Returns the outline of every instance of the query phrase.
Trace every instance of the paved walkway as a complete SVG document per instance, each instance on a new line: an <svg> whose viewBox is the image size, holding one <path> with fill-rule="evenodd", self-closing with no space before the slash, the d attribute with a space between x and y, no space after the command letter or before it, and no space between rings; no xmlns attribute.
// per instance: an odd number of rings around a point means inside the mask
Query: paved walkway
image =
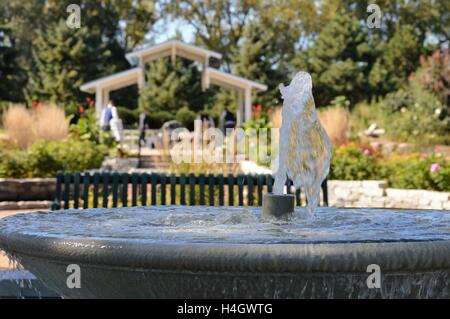
<svg viewBox="0 0 450 319"><path fill-rule="evenodd" d="M36 211L35 209L33 210L12 210L14 211L8 210L0 210L0 218L1 218L14 215L14 214L23 213L27 213L31 212ZM3 270L5 270L9 268L9 261L8 259L0 249L0 271Z"/></svg>

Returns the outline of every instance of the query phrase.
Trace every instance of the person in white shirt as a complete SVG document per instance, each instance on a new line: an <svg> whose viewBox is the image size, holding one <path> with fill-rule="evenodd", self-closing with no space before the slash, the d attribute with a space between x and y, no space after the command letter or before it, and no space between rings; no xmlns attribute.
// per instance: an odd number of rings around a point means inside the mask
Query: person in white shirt
<svg viewBox="0 0 450 319"><path fill-rule="evenodd" d="M123 130L122 122L118 115L117 109L114 105L114 100L110 100L106 106L102 111L100 119L100 126L102 130L106 131L110 131L115 139L119 142L122 140Z"/></svg>
<svg viewBox="0 0 450 319"><path fill-rule="evenodd" d="M111 130L111 121L119 119L117 111L117 109L114 105L114 101L109 99L108 103L104 109L103 107L102 113L100 119L100 126L103 130L107 131Z"/></svg>

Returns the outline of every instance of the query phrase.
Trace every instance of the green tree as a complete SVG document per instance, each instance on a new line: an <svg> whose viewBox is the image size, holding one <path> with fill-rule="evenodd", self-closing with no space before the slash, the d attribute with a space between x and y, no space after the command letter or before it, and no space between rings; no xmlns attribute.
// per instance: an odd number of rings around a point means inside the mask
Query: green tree
<svg viewBox="0 0 450 319"><path fill-rule="evenodd" d="M19 53L17 59L30 76L29 85L26 91L28 99L47 99L54 100L62 98L63 104L71 94L76 102L84 97L76 88L66 87L67 80L63 80L58 72L68 75L73 87L82 82L91 80L130 67L123 54L143 42L147 33L157 18L157 14L153 2L142 0L101 0L95 1L81 0L77 2L81 9L81 30L69 29L64 23L68 16L66 7L74 1L68 0L38 0L32 1L10 0L5 5L3 14L12 27L15 37L20 40L16 42L16 48ZM47 65L46 58L53 63L62 63L61 69ZM64 40L68 42L57 44L54 39ZM117 95L123 98L127 96L127 91ZM84 63L80 69L76 63Z"/></svg>
<svg viewBox="0 0 450 319"><path fill-rule="evenodd" d="M393 37L386 43L380 42L376 50L378 57L374 64L369 76L369 82L375 94L382 95L396 90L406 85L409 76L418 67L421 47L422 46L412 26L407 25L405 26L399 26Z"/></svg>
<svg viewBox="0 0 450 319"><path fill-rule="evenodd" d="M278 35L271 29L266 29L262 23L254 22L248 25L244 33L243 42L238 53L233 62L233 70L239 75L253 80L268 85L268 92L261 93L257 98L257 102L262 104L265 107L272 107L280 103L279 99L278 84L284 80L285 75L288 71L286 64L281 61L282 53L276 50L277 44L276 39Z"/></svg>
<svg viewBox="0 0 450 319"><path fill-rule="evenodd" d="M22 100L21 89L26 81L25 73L19 63L17 58L18 54L17 48L15 44L15 40L12 36L12 30L5 25L0 25L0 96L0 100L19 102Z"/></svg>
<svg viewBox="0 0 450 319"><path fill-rule="evenodd" d="M341 12L322 29L314 43L308 50L300 52L292 62L296 70L303 69L311 73L313 80L313 89L318 106L323 106L328 104L335 96L345 96L352 101L357 101L362 99L367 96L367 88L366 77L370 70L371 51L366 32L361 28L358 20L350 14L345 12Z"/></svg>
<svg viewBox="0 0 450 319"><path fill-rule="evenodd" d="M147 80L146 87L141 90L139 100L139 107L151 117L162 112L164 116L170 115L170 119L174 119L178 110L184 107L192 111L197 112L204 110L212 96L213 91L202 92L201 85L201 75L195 63L189 60L177 57L175 65L170 62L170 58L162 58L148 63L146 72Z"/></svg>
<svg viewBox="0 0 450 319"><path fill-rule="evenodd" d="M450 16L450 2L447 0L419 0L409 1L377 0L375 3L380 7L382 15L380 30L376 28L368 29L369 33L380 35L383 40L391 39L397 31L398 27L408 25L412 27L422 45L428 34L432 34L441 44L449 42ZM364 26L369 13L367 12L368 0L340 0L345 8L353 13L361 22Z"/></svg>
<svg viewBox="0 0 450 319"><path fill-rule="evenodd" d="M80 85L95 74L100 75L104 72L98 62L103 59L107 61L111 54L106 45L102 43L96 46L93 41L89 41L92 36L91 32L86 26L79 29L69 29L64 20L60 20L59 24L54 28L44 31L39 30L34 41L33 52L33 60L35 63L35 70L29 74L29 84L27 88L27 96L29 100L50 101L63 104L69 103L75 101L83 95L79 90Z"/></svg>
<svg viewBox="0 0 450 319"><path fill-rule="evenodd" d="M195 29L195 43L207 48L221 53L223 57L224 66L228 72L231 68L232 57L245 28L246 24L251 20L255 13L261 6L261 0L177 0L162 0L160 2L166 12L184 20Z"/></svg>

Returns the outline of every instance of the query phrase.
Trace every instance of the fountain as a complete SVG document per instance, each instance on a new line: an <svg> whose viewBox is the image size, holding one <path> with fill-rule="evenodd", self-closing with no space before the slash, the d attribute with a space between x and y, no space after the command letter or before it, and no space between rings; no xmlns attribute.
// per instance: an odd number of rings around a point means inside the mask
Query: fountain
<svg viewBox="0 0 450 319"><path fill-rule="evenodd" d="M307 73L299 72L288 87L280 87L284 99L283 124L280 140L281 154L273 194L266 194L263 200L263 209L248 207L206 207L162 206L107 209L67 210L16 215L0 220L0 248L61 296L73 298L426 298L450 298L450 211L413 211L409 210L317 208L319 185L328 173L331 146L327 137L317 120L311 89L311 80ZM308 201L308 208L294 208L291 196L282 194L286 175L293 179L295 187L304 186ZM78 268L78 284L70 284Z"/></svg>

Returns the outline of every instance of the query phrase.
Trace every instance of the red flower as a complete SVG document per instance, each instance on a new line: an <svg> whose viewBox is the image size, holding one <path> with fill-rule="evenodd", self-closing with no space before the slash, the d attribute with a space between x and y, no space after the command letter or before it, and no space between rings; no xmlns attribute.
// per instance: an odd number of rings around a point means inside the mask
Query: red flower
<svg viewBox="0 0 450 319"><path fill-rule="evenodd" d="M259 103L256 107L256 108L258 111L262 111L262 105L260 104Z"/></svg>
<svg viewBox="0 0 450 319"><path fill-rule="evenodd" d="M79 105L78 107L79 113L83 113L85 110L83 105Z"/></svg>
<svg viewBox="0 0 450 319"><path fill-rule="evenodd" d="M267 109L267 114L270 116L272 113L272 109Z"/></svg>

